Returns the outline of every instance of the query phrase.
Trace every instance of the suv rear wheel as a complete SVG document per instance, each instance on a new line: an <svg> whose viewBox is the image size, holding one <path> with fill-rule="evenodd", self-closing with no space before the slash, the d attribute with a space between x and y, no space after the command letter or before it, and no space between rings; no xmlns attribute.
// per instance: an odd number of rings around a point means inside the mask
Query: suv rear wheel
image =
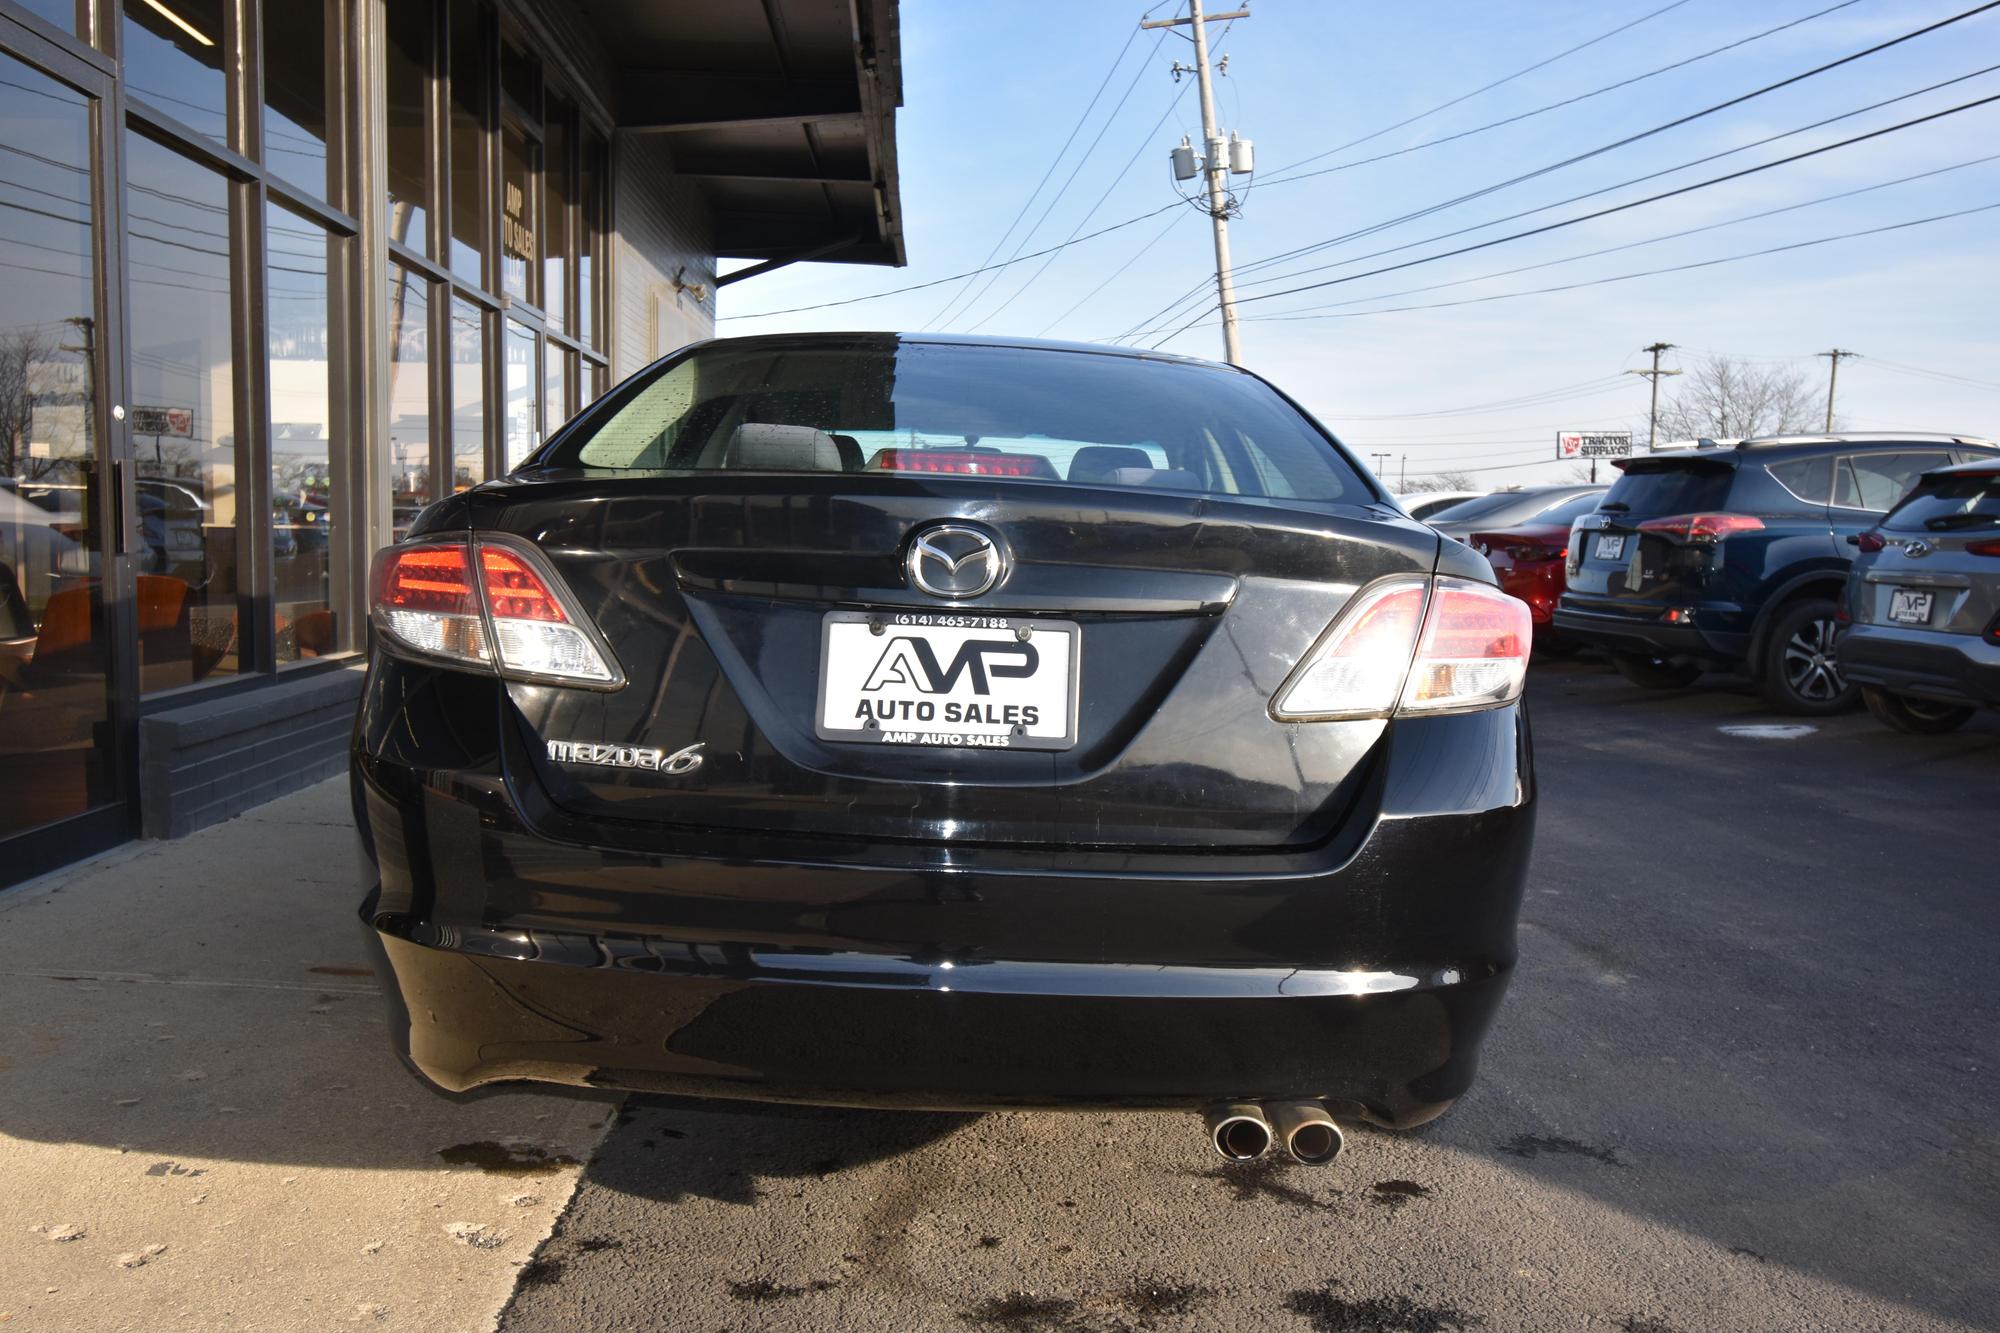
<svg viewBox="0 0 2000 1333"><path fill-rule="evenodd" d="M1702 668L1696 663L1628 653L1617 653L1612 655L1613 664L1622 676L1632 683L1645 688L1662 690L1683 688L1693 683L1702 673Z"/></svg>
<svg viewBox="0 0 2000 1333"><path fill-rule="evenodd" d="M1813 597L1792 602L1779 610L1767 636L1760 686L1766 702L1779 711L1798 715L1821 716L1849 710L1857 700L1858 689L1840 675L1834 656L1837 631L1836 604L1830 599Z"/></svg>
<svg viewBox="0 0 2000 1333"><path fill-rule="evenodd" d="M1932 701L1894 694L1873 686L1862 688L1862 696L1869 712L1879 721L1897 731L1913 734L1944 734L1959 728L1974 715L1976 708Z"/></svg>

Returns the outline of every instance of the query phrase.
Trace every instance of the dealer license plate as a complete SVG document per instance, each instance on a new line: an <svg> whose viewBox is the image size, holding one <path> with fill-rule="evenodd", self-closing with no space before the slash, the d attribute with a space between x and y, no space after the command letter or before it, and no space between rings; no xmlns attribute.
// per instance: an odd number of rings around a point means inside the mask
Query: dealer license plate
<svg viewBox="0 0 2000 1333"><path fill-rule="evenodd" d="M1601 534L1596 537L1593 549L1594 558L1602 560L1621 560L1624 556L1626 538L1624 534Z"/></svg>
<svg viewBox="0 0 2000 1333"><path fill-rule="evenodd" d="M1904 588L1896 588L1891 590L1887 619L1896 623L1924 625L1930 621L1934 595L1932 591Z"/></svg>
<svg viewBox="0 0 2000 1333"><path fill-rule="evenodd" d="M1081 628L1073 622L1016 617L912 612L831 612L823 620L816 730L821 739L851 742L975 748L1066 749L1075 744Z"/></svg>

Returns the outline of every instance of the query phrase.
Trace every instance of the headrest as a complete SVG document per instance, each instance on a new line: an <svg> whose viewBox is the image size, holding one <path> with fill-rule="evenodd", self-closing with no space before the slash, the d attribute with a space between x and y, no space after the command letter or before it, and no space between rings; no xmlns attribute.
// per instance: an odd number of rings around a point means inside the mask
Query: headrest
<svg viewBox="0 0 2000 1333"><path fill-rule="evenodd" d="M1151 468L1152 460L1145 450L1129 446L1087 445L1077 450L1070 463L1068 479L1074 482L1100 482L1106 480L1112 471L1122 468Z"/></svg>
<svg viewBox="0 0 2000 1333"><path fill-rule="evenodd" d="M1101 479L1113 485L1173 490L1200 490L1203 485L1194 472L1178 469L1157 469L1149 467L1120 467L1113 470Z"/></svg>
<svg viewBox="0 0 2000 1333"><path fill-rule="evenodd" d="M831 435L812 427L746 422L735 429L724 452L722 466L729 469L800 471L843 471L841 451Z"/></svg>

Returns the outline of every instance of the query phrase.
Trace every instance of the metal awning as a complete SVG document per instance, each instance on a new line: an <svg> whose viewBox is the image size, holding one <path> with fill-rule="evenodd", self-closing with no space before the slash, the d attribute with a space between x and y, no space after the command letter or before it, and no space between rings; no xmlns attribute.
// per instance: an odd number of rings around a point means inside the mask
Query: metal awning
<svg viewBox="0 0 2000 1333"><path fill-rule="evenodd" d="M902 98L897 0L581 0L585 19L611 56L616 75L610 98L621 132L662 136L675 173L697 181L711 209L718 258L900 265L905 264L893 122Z"/></svg>

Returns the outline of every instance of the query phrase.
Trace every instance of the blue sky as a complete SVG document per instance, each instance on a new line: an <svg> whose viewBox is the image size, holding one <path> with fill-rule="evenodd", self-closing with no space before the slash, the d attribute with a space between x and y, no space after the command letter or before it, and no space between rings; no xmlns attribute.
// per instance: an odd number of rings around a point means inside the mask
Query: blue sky
<svg viewBox="0 0 2000 1333"><path fill-rule="evenodd" d="M1657 339L1681 345L1668 366L1714 352L1826 370L1814 353L1838 345L1864 354L1841 365L1838 410L1846 428L2000 432L2000 209L1679 273L1444 308L1388 311L1666 268L2000 203L2000 157L2000 131L2000 101L1745 178L1539 236L1371 277L1353 275L1700 181L2000 93L2000 69L1696 167L1667 169L2000 64L2000 8L1625 147L1311 255L1256 268L1258 260L1386 222L1604 145L1974 7L1978 0L1862 0L1634 84L1634 77L1825 9L1838 0L1616 0L1610 3L1334 5L1252 1L1253 15L1220 38L1230 64L1216 91L1220 124L1255 141L1258 167L1231 235L1242 299L1331 278L1351 281L1240 305L1246 363L1293 393L1359 452L1389 451L1388 475L1474 468L1488 486L1563 479L1571 466L1553 460L1556 430L1644 428L1643 346ZM1168 71L1191 50L1178 36L1134 31L1145 5L1098 0L1022 12L936 0L904 0L905 103L898 124L907 270L803 264L722 290L720 334L806 329L934 329L1104 340L1143 325L1213 272L1206 218L1175 200L1166 154L1185 132L1199 140L1196 92ZM748 316L930 282L982 265L1054 159L1057 167L997 256L1031 252L1175 204L1166 212L986 278L791 315ZM1196 301L1145 344L1197 318L1167 349L1219 358L1220 334ZM1389 133L1375 133L1641 18L1626 30ZM1609 85L1626 86L1434 147L1419 146ZM1477 225L1608 187L1600 196L1495 227ZM1299 169L1343 168L1286 184L1286 166L1373 135ZM1109 70L1109 85L1066 153L1055 156ZM1711 223L1702 234L1633 245Z"/></svg>

